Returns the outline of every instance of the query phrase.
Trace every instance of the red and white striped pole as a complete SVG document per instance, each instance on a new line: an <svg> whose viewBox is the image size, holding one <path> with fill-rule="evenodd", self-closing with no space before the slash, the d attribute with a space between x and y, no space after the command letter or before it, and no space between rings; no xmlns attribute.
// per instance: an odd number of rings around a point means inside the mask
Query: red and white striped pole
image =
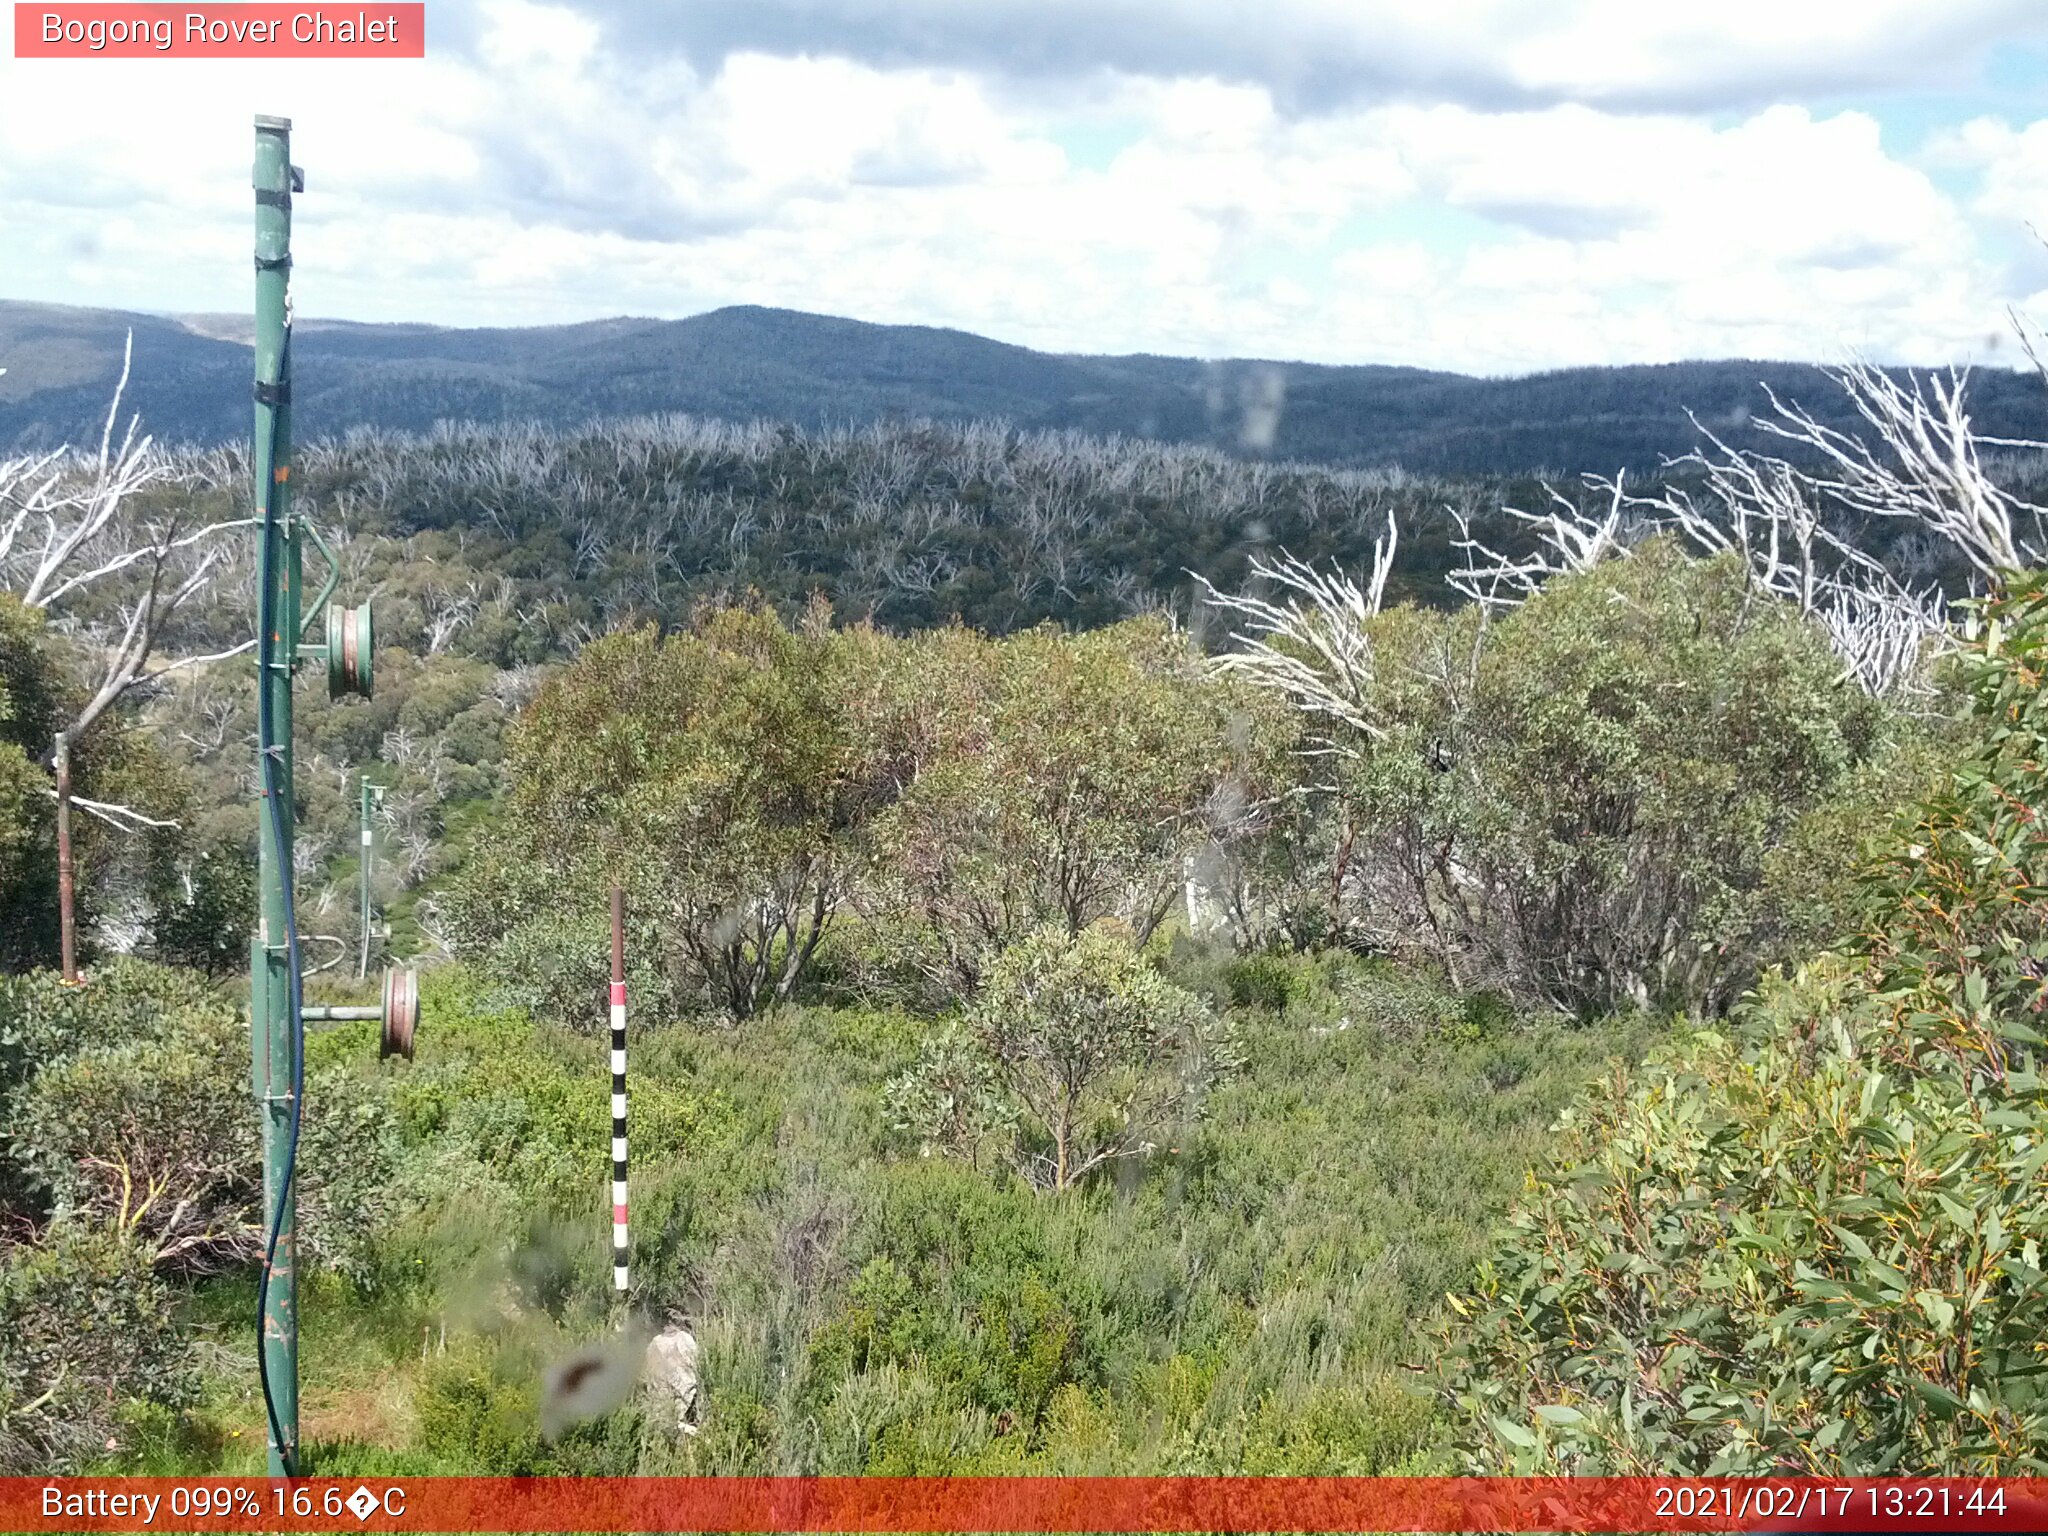
<svg viewBox="0 0 2048 1536"><path fill-rule="evenodd" d="M622 1293L628 1290L629 1260L627 1172L626 991L624 975L624 890L615 884L611 892L611 914L610 1059L612 1078L612 1211L615 1291Z"/></svg>

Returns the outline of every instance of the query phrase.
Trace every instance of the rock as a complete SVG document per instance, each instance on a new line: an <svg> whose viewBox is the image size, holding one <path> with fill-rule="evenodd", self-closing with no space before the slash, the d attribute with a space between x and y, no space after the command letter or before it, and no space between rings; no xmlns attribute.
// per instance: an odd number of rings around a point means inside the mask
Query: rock
<svg viewBox="0 0 2048 1536"><path fill-rule="evenodd" d="M646 1349L644 1375L653 1390L673 1398L676 1411L676 1426L684 1435L698 1434L697 1418L700 1400L700 1387L698 1371L699 1345L687 1324L677 1321L652 1338Z"/></svg>

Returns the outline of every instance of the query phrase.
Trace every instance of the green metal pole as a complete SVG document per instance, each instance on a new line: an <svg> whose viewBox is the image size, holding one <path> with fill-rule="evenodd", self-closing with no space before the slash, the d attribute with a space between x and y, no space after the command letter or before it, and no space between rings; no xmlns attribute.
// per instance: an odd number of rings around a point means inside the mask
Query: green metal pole
<svg viewBox="0 0 2048 1536"><path fill-rule="evenodd" d="M259 786L260 921L252 964L252 1046L254 1085L262 1128L266 1228L277 1208L288 1170L296 1040L291 1005L291 955L286 927L287 882L292 878L292 677L300 628L298 548L289 520L289 262L292 189L288 120L258 116L255 121L254 163L256 288L254 351L256 391L252 460L256 507L275 507L275 523L259 536L271 545L258 568L271 574L273 629L258 641L258 686L269 693L269 729L258 750L278 765L273 778L281 793L280 838L265 791ZM295 1198L286 1193L262 1322L262 1352L277 1426L267 1429L269 1470L272 1476L289 1474L297 1465L298 1419Z"/></svg>

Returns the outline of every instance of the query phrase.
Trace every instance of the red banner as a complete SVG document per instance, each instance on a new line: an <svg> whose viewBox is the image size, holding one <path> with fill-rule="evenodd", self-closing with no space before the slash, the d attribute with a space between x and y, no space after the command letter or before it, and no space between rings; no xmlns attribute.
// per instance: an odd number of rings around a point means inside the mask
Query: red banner
<svg viewBox="0 0 2048 1536"><path fill-rule="evenodd" d="M300 6L266 3L136 4L16 3L14 7L14 53L17 58L419 58L425 57L424 3L377 3L367 5Z"/></svg>
<svg viewBox="0 0 2048 1536"><path fill-rule="evenodd" d="M2048 1479L1920 1479L1402 1478L369 1478L357 1479L0 1478L0 1527L10 1531L597 1532L1194 1532L1199 1531L1976 1532L2048 1530Z"/></svg>

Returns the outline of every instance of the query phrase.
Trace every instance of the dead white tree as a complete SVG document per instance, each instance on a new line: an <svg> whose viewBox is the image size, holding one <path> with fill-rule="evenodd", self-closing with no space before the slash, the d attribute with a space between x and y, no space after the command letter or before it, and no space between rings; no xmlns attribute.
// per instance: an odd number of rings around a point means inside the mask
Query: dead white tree
<svg viewBox="0 0 2048 1536"><path fill-rule="evenodd" d="M1451 508L1466 563L1446 579L1489 614L1522 602L1552 576L1588 570L1649 531L1673 532L1708 556L1733 556L1758 594L1789 605L1820 627L1844 665L1844 676L1874 695L1895 696L1925 689L1925 660L1949 639L1947 603L1935 582L1913 585L1854 541L1855 531L1880 518L1912 521L1922 543L1948 546L1987 584L2048 558L2048 512L1998 485L1981 460L1985 447L2048 452L2041 442L1976 436L1965 407L1968 373L1956 371L1898 378L1858 361L1826 374L1848 397L1863 429L1855 433L1831 426L1765 388L1771 408L1754 426L1789 446L1783 455L1733 448L1693 417L1704 446L1665 465L1668 473L1649 495L1630 494L1623 476L1585 476L1585 484L1605 511L1589 510L1553 489L1547 512L1502 511L1537 531L1533 553L1513 559L1474 537L1468 515Z"/></svg>
<svg viewBox="0 0 2048 1536"><path fill-rule="evenodd" d="M1552 487L1545 487L1552 504L1546 512L1532 513L1504 505L1503 514L1537 531L1534 552L1517 560L1474 538L1468 514L1454 506L1445 509L1457 524L1460 536L1451 546L1465 552L1465 565L1447 572L1446 581L1455 590L1479 604L1486 614L1521 603L1553 575L1588 571L1605 559L1625 555L1634 525L1620 475L1610 482L1588 478L1588 485L1609 498L1606 512L1591 512Z"/></svg>
<svg viewBox="0 0 2048 1536"><path fill-rule="evenodd" d="M1996 584L2009 572L2048 562L2048 509L2019 499L1998 486L1982 466L1980 450L1986 446L2048 452L2048 443L1975 435L1966 408L1968 372L1935 372L1903 382L1860 360L1829 374L1845 391L1869 433L1859 436L1826 426L1796 404L1783 402L1767 389L1775 417L1758 418L1757 427L1816 456L1819 468L1797 470L1807 490L1825 506L1863 517L1911 520L1952 544L1986 582Z"/></svg>
<svg viewBox="0 0 2048 1536"><path fill-rule="evenodd" d="M478 580L470 580L459 591L437 582L428 585L420 599L428 655L436 655L445 651L462 629L474 620L480 608L482 587Z"/></svg>
<svg viewBox="0 0 2048 1536"><path fill-rule="evenodd" d="M1675 482L1633 503L1709 556L1734 556L1755 589L1817 623L1844 664L1844 676L1874 696L1898 695L1920 687L1923 658L1947 631L1946 605L1936 585L1911 588L1889 567L1833 530L1811 476L1787 460L1759 452L1734 450L1709 430L1699 427L1707 446L1673 462L1672 468L1699 482L1698 494Z"/></svg>
<svg viewBox="0 0 2048 1536"><path fill-rule="evenodd" d="M1703 486L1699 497L1679 486L1668 487L1638 503L1708 555L1736 554L1754 585L1811 616L1820 606L1834 569L1845 562L1880 570L1876 562L1830 532L1792 465L1772 456L1733 450L1694 418L1694 423L1713 451L1697 450L1672 462L1674 471L1697 474Z"/></svg>
<svg viewBox="0 0 2048 1536"><path fill-rule="evenodd" d="M223 552L216 537L226 529L251 525L249 518L194 525L176 510L151 513L139 509L145 492L178 478L179 472L132 418L117 443L115 435L132 366L132 331L96 455L64 451L0 460L0 590L12 591L25 606L70 619L77 635L100 653L99 680L85 703L55 736L49 761L57 807L60 920L63 975L75 979L75 907L69 811L75 805L124 830L171 825L127 808L80 800L70 790L70 756L73 746L123 695L170 672L233 656L252 647L255 639L220 652L185 657L151 669L164 629L180 608L209 585ZM114 594L111 621L86 611L108 592Z"/></svg>
<svg viewBox="0 0 2048 1536"><path fill-rule="evenodd" d="M1198 576L1209 604L1237 619L1233 649L1210 663L1214 673L1239 678L1286 701L1309 725L1296 752L1330 770L1265 802L1240 808L1247 825L1285 812L1289 801L1334 798L1336 814L1324 897L1333 933L1354 927L1346 915L1346 892L1357 888L1362 826L1338 786L1347 765L1373 754L1390 733L1380 700L1380 661L1374 645L1374 621L1382 611L1398 545L1398 526L1390 509L1384 534L1375 540L1370 571L1362 583L1336 568L1324 572L1283 552L1277 559L1254 558L1250 573L1265 593L1224 594ZM1257 903L1240 877L1231 880L1239 930L1250 931Z"/></svg>
<svg viewBox="0 0 2048 1536"><path fill-rule="evenodd" d="M1865 430L1856 434L1837 429L1765 388L1773 410L1756 421L1757 429L1791 446L1791 457L1733 448L1701 426L1705 446L1671 464L1680 480L1632 503L1709 554L1734 554L1757 588L1818 622L1844 665L1844 675L1877 696L1923 689L1926 659L1948 643L1952 632L1946 600L1936 584L1910 586L1895 570L1852 542L1853 533L1876 519L1910 520L1919 539L1950 547L1987 586L2048 558L2048 510L2013 495L1996 482L1981 462L1983 447L2048 451L2038 442L1978 436L1966 411L1967 373L1953 370L1899 380L1870 364L1857 362L1827 373L1848 397ZM1688 477L1698 482L1698 495L1682 487Z"/></svg>
<svg viewBox="0 0 2048 1536"><path fill-rule="evenodd" d="M224 697L203 697L196 712L205 723L205 734L198 734L193 730L180 730L177 737L192 747L200 757L206 758L224 749L236 715L234 700Z"/></svg>
<svg viewBox="0 0 2048 1536"><path fill-rule="evenodd" d="M1301 712L1344 729L1327 731L1311 742L1310 753L1352 756L1384 733L1373 704L1374 656L1369 623L1381 609L1398 542L1398 528L1390 510L1385 534L1375 541L1371 574L1363 587L1336 568L1326 573L1282 551L1277 558L1255 557L1250 570L1254 581L1279 590L1279 598L1222 592L1194 571L1210 605L1236 617L1241 626L1233 636L1238 648L1215 659L1217 673L1239 675L1286 698Z"/></svg>
<svg viewBox="0 0 2048 1536"><path fill-rule="evenodd" d="M1896 587L1859 587L1851 583L1837 583L1813 613L1827 634L1831 646L1844 664L1844 677L1856 681L1870 696L1882 698L1932 691L1925 679L1925 662L1933 645L1942 642L1949 632L1945 600L1935 588L1916 595Z"/></svg>

